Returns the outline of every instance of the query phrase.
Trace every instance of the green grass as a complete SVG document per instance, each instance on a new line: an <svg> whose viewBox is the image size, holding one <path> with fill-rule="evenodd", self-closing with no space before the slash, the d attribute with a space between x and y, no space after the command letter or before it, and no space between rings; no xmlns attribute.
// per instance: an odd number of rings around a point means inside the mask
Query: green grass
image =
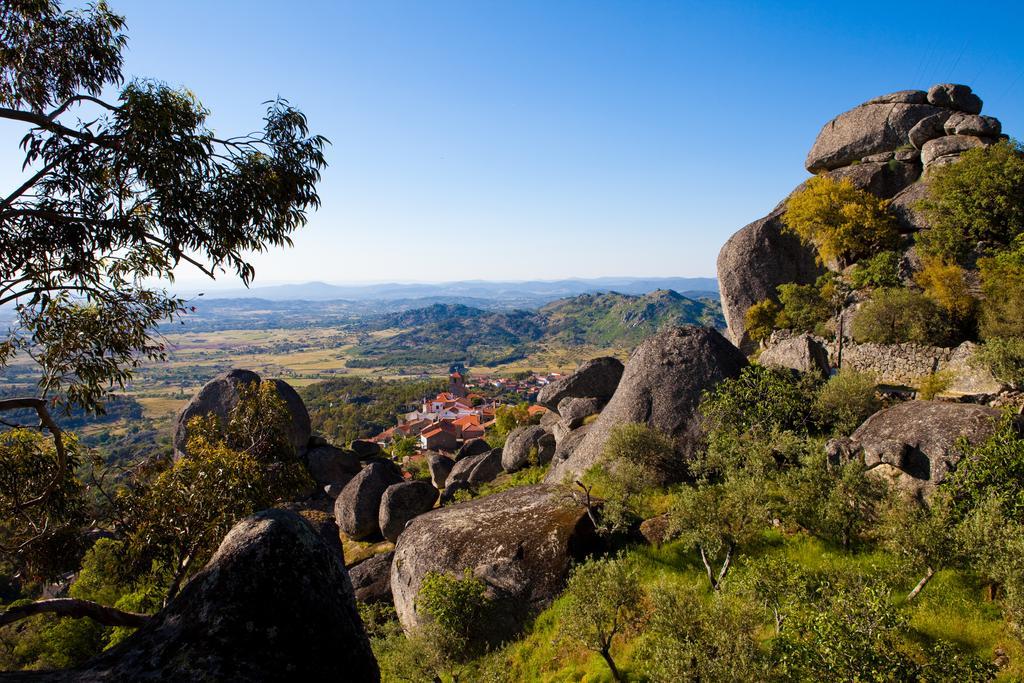
<svg viewBox="0 0 1024 683"><path fill-rule="evenodd" d="M810 572L869 573L890 578L895 603L910 614L912 630L907 634L908 640L926 644L935 639L945 639L991 662L996 649L1002 649L1010 659L1009 667L1001 671L997 681L1024 681L1024 651L1019 640L1011 633L996 604L986 601L984 588L974 577L961 572L946 570L938 572L914 603L907 604L904 597L919 578L900 573L896 558L879 551L847 552L802 533L787 536L772 530L766 533L758 545L742 550L726 582L725 591L737 590L750 558L780 553ZM561 597L534 620L520 639L507 645L500 654L512 680L537 681L543 683L582 682L593 683L611 681L606 666L599 656L559 636L558 625L563 606ZM639 564L643 586L648 590L660 584L695 587L711 598L703 568L694 552L685 550L679 543L669 543L661 547L633 546L628 552ZM641 680L639 662L634 660L634 652L642 633L633 633L615 643L612 655L629 680ZM763 636L766 644L774 634L767 621Z"/></svg>

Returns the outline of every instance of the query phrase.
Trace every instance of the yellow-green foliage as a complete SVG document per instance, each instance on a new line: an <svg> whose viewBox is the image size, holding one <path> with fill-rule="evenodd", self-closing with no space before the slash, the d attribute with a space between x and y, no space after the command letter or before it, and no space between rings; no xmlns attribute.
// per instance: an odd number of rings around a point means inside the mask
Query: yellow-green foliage
<svg viewBox="0 0 1024 683"><path fill-rule="evenodd" d="M987 340L975 356L975 363L987 369L998 379L1018 389L1024 387L1024 339L1018 338L1005 339L996 337Z"/></svg>
<svg viewBox="0 0 1024 683"><path fill-rule="evenodd" d="M1024 157L1019 143L1005 140L991 146L964 151L957 163L939 167L930 172L927 198L920 203L930 227L919 234L916 240L924 253L950 260L961 260L980 243L992 245L1007 245L1024 232Z"/></svg>
<svg viewBox="0 0 1024 683"><path fill-rule="evenodd" d="M980 321L981 336L986 339L1024 337L1024 274L1024 236L1009 249L990 257L979 259L978 263L982 281L983 300Z"/></svg>
<svg viewBox="0 0 1024 683"><path fill-rule="evenodd" d="M947 312L955 320L967 320L973 315L977 302L969 291L964 268L954 263L946 262L939 258L924 258L922 270L915 275L916 283L923 288L925 295Z"/></svg>
<svg viewBox="0 0 1024 683"><path fill-rule="evenodd" d="M804 242L814 246L823 262L843 267L861 258L892 247L898 238L896 223L887 210L887 202L857 188L847 179L836 181L824 175L809 180L806 187L790 196L786 203L786 212L783 217L786 227Z"/></svg>
<svg viewBox="0 0 1024 683"><path fill-rule="evenodd" d="M918 398L925 400L931 400L950 388L956 376L951 372L947 370L942 370L926 375L918 380Z"/></svg>
<svg viewBox="0 0 1024 683"><path fill-rule="evenodd" d="M759 342L768 338L776 327L776 320L781 310L780 306L771 299L766 299L752 305L746 312L744 321L747 334L752 341Z"/></svg>
<svg viewBox="0 0 1024 683"><path fill-rule="evenodd" d="M815 407L823 422L831 425L839 434L848 434L858 427L866 418L879 409L880 404L876 396L877 378L872 374L844 368L824 385L816 398Z"/></svg>

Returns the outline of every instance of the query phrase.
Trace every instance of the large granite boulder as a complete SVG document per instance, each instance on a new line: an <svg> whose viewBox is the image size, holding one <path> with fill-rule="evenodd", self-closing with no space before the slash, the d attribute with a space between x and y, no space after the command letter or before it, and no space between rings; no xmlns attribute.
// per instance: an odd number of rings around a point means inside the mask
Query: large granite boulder
<svg viewBox="0 0 1024 683"><path fill-rule="evenodd" d="M390 551L385 553L380 553L358 563L348 569L356 601L368 604L382 602L391 602L392 598L391 594L390 581L391 566L394 552Z"/></svg>
<svg viewBox="0 0 1024 683"><path fill-rule="evenodd" d="M927 100L930 104L940 107L951 109L970 114L980 114L983 104L982 100L975 94L969 86L961 84L936 84L930 88L927 94Z"/></svg>
<svg viewBox="0 0 1024 683"><path fill-rule="evenodd" d="M438 490L430 483L425 481L409 481L392 485L386 489L381 499L379 509L379 521L381 532L386 539L393 542L397 540L409 521L433 508L439 494Z"/></svg>
<svg viewBox="0 0 1024 683"><path fill-rule="evenodd" d="M558 412L561 417L561 423L571 430L580 427L587 418L600 412L607 400L590 397L584 398L567 397L558 403Z"/></svg>
<svg viewBox="0 0 1024 683"><path fill-rule="evenodd" d="M228 419L231 411L239 402L239 386L261 381L256 373L242 369L234 369L222 374L205 384L176 417L174 440L175 457L180 458L187 454L188 432L188 421L197 416L213 414L224 424ZM304 455L311 435L311 426L309 414L301 398L290 385L276 378L273 382L278 394L287 406L291 419L290 432L291 442L299 455Z"/></svg>
<svg viewBox="0 0 1024 683"><path fill-rule="evenodd" d="M456 462L448 476L446 484L446 489L450 488L455 484L475 485L492 481L502 472L503 449L499 448L480 454L468 457Z"/></svg>
<svg viewBox="0 0 1024 683"><path fill-rule="evenodd" d="M896 485L915 495L928 495L954 469L962 456L956 442L963 437L972 445L982 442L996 430L1001 413L997 409L974 404L933 401L909 401L878 412L867 419L848 439L830 444L830 449L846 457L860 456L871 471L891 479Z"/></svg>
<svg viewBox="0 0 1024 683"><path fill-rule="evenodd" d="M856 187L883 199L890 199L919 178L922 170L919 155L915 152L909 161L901 161L894 159L887 162L866 162L844 167L830 171L826 175L836 181L848 180Z"/></svg>
<svg viewBox="0 0 1024 683"><path fill-rule="evenodd" d="M551 465L552 468L567 460L583 441L592 426L592 422L570 431L557 441L555 452L552 458Z"/></svg>
<svg viewBox="0 0 1024 683"><path fill-rule="evenodd" d="M779 339L775 334L758 358L758 362L763 366L787 368L803 373L812 373L822 376L828 376L830 367L827 351L823 344L806 333Z"/></svg>
<svg viewBox="0 0 1024 683"><path fill-rule="evenodd" d="M338 680L379 682L379 671L357 610L352 586L340 557L323 543L314 529L296 513L271 509L240 521L227 535L211 560L153 620L115 647L77 670L13 674L19 680L58 681L307 681Z"/></svg>
<svg viewBox="0 0 1024 683"><path fill-rule="evenodd" d="M986 142L980 138L974 136L958 135L949 135L931 140L923 145L921 152L922 161L925 169L935 166L953 162L964 152L973 148L985 146Z"/></svg>
<svg viewBox="0 0 1024 683"><path fill-rule="evenodd" d="M805 161L805 168L812 173L818 173L849 165L871 155L892 151L910 142L909 137L910 130L923 119L940 112L939 107L928 104L914 104L902 102L865 103L838 116L825 124L815 141Z"/></svg>
<svg viewBox="0 0 1024 683"><path fill-rule="evenodd" d="M944 132L949 135L962 135L995 138L1001 134L1001 122L993 117L959 113L954 113L945 121Z"/></svg>
<svg viewBox="0 0 1024 683"><path fill-rule="evenodd" d="M565 397L593 397L608 400L614 393L623 372L623 364L618 359L611 357L603 357L590 360L581 365L575 372L543 387L538 394L537 403L555 412L559 403Z"/></svg>
<svg viewBox="0 0 1024 683"><path fill-rule="evenodd" d="M920 150L927 141L946 135L945 126L946 122L955 113L949 110L944 110L921 119L909 132L908 137L911 145L917 149Z"/></svg>
<svg viewBox="0 0 1024 683"><path fill-rule="evenodd" d="M426 458L431 477L432 486L442 492L447 484L448 477L455 465L455 460L448 456L443 454L431 451L426 454Z"/></svg>
<svg viewBox="0 0 1024 683"><path fill-rule="evenodd" d="M824 271L817 262L814 250L801 243L797 237L785 231L782 219L784 211L780 206L769 215L745 226L729 238L720 251L717 261L717 270L723 315L726 321L730 337L735 344L747 350L753 350L754 346L746 335L745 316L748 309L754 304L776 295L778 285L793 282L804 284L812 283Z"/></svg>
<svg viewBox="0 0 1024 683"><path fill-rule="evenodd" d="M393 463L381 461L375 461L367 464L344 488L335 500L334 513L340 531L355 540L361 540L380 534L379 510L382 497L388 487L404 481L400 471Z"/></svg>
<svg viewBox="0 0 1024 683"><path fill-rule="evenodd" d="M490 451L492 448L486 440L482 438L477 438L468 440L460 447L455 456L455 460L460 460L466 457L477 455Z"/></svg>
<svg viewBox="0 0 1024 683"><path fill-rule="evenodd" d="M559 483L581 475L601 460L604 448L614 428L627 423L645 423L671 437L675 443L678 459L675 471L662 473L667 480L677 480L686 475L686 464L701 441L700 417L697 408L704 390L712 388L724 379L736 377L747 364L745 356L715 330L691 326L666 328L643 342L632 354L615 395L593 423L586 437L569 458L551 467L545 481Z"/></svg>
<svg viewBox="0 0 1024 683"><path fill-rule="evenodd" d="M597 539L586 509L561 487L535 485L518 488L435 510L416 518L397 541L391 572L391 587L396 611L403 627L408 631L421 625L424 617L416 611L416 599L423 577L431 571L461 577L467 568L486 584L488 596L497 603L480 627L493 643L515 637L529 617L543 609L561 591L570 566L595 548Z"/></svg>
<svg viewBox="0 0 1024 683"><path fill-rule="evenodd" d="M889 210L896 218L901 232L906 234L915 232L928 228L928 223L926 218L919 208L921 201L927 198L928 194L927 180L921 180L909 186L899 193L890 201Z"/></svg>
<svg viewBox="0 0 1024 683"><path fill-rule="evenodd" d="M360 460L367 460L371 458L378 457L383 453L379 443L365 439L356 439L351 442L350 448Z"/></svg>
<svg viewBox="0 0 1024 683"><path fill-rule="evenodd" d="M308 471L320 489L333 484L345 485L362 469L358 458L352 451L348 451L329 445L320 445L309 450L306 457Z"/></svg>
<svg viewBox="0 0 1024 683"><path fill-rule="evenodd" d="M514 428L508 435L501 456L501 466L507 472L513 472L529 465L531 456L535 457L535 464L545 464L550 461L554 453L556 444L554 436L540 426L531 425Z"/></svg>

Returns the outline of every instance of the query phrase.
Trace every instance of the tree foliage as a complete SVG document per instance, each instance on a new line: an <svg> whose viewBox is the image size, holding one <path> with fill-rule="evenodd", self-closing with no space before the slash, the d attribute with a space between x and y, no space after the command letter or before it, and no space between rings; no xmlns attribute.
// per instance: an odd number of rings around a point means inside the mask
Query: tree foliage
<svg viewBox="0 0 1024 683"><path fill-rule="evenodd" d="M607 664L614 680L623 681L622 676L611 655L611 648L616 639L624 635L639 624L643 614L643 595L640 585L636 566L624 556L602 558L589 561L574 568L569 578L565 593L565 602L559 627L562 634L581 643L585 647L601 655Z"/></svg>
<svg viewBox="0 0 1024 683"><path fill-rule="evenodd" d="M226 425L221 426L215 416L196 416L189 424L190 436L187 455L150 480L119 492L118 502L126 539L130 574L142 574L155 565L163 573L168 599L174 596L185 578L204 565L224 536L239 519L311 489L311 482L289 439L290 416L272 381L239 387L240 398Z"/></svg>
<svg viewBox="0 0 1024 683"><path fill-rule="evenodd" d="M900 255L895 251L884 251L857 262L850 271L849 276L851 284L855 289L874 288L879 287L886 288L899 286L901 282L899 270L900 264Z"/></svg>
<svg viewBox="0 0 1024 683"><path fill-rule="evenodd" d="M878 289L872 295L871 299L858 310L852 321L852 336L858 343L896 344L909 342L921 344L942 346L951 340L949 323L943 316L941 308L932 299L917 291L902 288Z"/></svg>
<svg viewBox="0 0 1024 683"><path fill-rule="evenodd" d="M858 371L850 368L843 368L823 385L814 401L814 408L820 425L829 427L838 434L849 435L869 417L881 408L881 403L877 397L877 378L871 373Z"/></svg>
<svg viewBox="0 0 1024 683"><path fill-rule="evenodd" d="M27 127L22 141L24 182L0 198L0 304L14 304L18 322L0 342L0 368L21 350L40 366L40 392L70 404L98 410L111 386L123 386L141 360L162 358L165 350L153 331L156 324L182 315L186 303L149 282L173 279L175 267L186 262L210 276L229 268L248 284L255 274L245 255L290 243L290 234L305 223L307 211L320 203L315 187L323 167L325 138L309 134L305 116L282 99L269 104L261 133L221 138L206 126L209 113L189 91L146 80L128 81L112 103L99 98L102 91L122 83L123 18L110 12L104 2L66 13L52 0L19 0L0 8L0 118Z"/></svg>
<svg viewBox="0 0 1024 683"><path fill-rule="evenodd" d="M917 241L924 253L952 260L962 260L978 248L984 252L1000 245L1007 245L1024 232L1024 154L1019 143L1008 139L993 145L969 150L960 155L958 163L937 167L929 176L927 198L920 203L930 227L918 234Z"/></svg>
<svg viewBox="0 0 1024 683"><path fill-rule="evenodd" d="M1011 247L978 261L984 298L981 305L980 332L983 339L1004 338L1024 338L1024 316L1020 315L1024 307L1024 237L1019 237Z"/></svg>
<svg viewBox="0 0 1024 683"><path fill-rule="evenodd" d="M804 242L815 247L822 261L843 267L862 258L892 247L898 238L897 224L887 209L887 202L857 188L847 178L837 181L826 176L818 176L808 181L804 189L797 191L787 199L783 220L788 230L794 233Z"/></svg>

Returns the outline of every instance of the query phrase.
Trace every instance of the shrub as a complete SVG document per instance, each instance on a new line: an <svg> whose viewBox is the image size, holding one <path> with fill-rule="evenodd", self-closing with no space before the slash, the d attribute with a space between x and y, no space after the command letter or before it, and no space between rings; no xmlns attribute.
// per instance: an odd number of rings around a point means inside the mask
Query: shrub
<svg viewBox="0 0 1024 683"><path fill-rule="evenodd" d="M428 572L422 580L416 600L416 608L429 619L433 637L446 658L454 662L464 662L482 651L486 643L486 629L481 627L490 603L486 595L486 585L467 569L461 578L437 572Z"/></svg>
<svg viewBox="0 0 1024 683"><path fill-rule="evenodd" d="M962 514L991 500L999 502L1007 517L1018 523L1024 523L1024 442L1013 420L1006 418L995 433L983 442L974 446L961 442L958 447L962 454L959 465L945 485L951 490L957 510Z"/></svg>
<svg viewBox="0 0 1024 683"><path fill-rule="evenodd" d="M795 373L788 370L757 365L750 365L742 370L738 377L725 379L703 395L700 410L709 433L755 431L765 433L775 430L807 432L812 423L812 404L819 382L812 375Z"/></svg>
<svg viewBox="0 0 1024 683"><path fill-rule="evenodd" d="M946 312L954 321L967 321L974 315L977 302L970 292L966 280L966 271L960 266L954 263L949 263L937 258L925 258L922 269L915 277L916 283L924 289L924 294Z"/></svg>
<svg viewBox="0 0 1024 683"><path fill-rule="evenodd" d="M924 253L950 260L962 260L979 242L1007 245L1024 232L1024 157L1019 143L1006 140L991 146L968 150L961 155L958 163L939 167L930 173L927 198L919 204L931 227L918 234L917 241Z"/></svg>
<svg viewBox="0 0 1024 683"><path fill-rule="evenodd" d="M776 328L790 329L813 333L824 333L824 323L828 321L832 314L832 310L828 302L822 297L821 288L818 284L810 285L800 285L791 283L778 286L777 290L782 309L776 320Z"/></svg>
<svg viewBox="0 0 1024 683"><path fill-rule="evenodd" d="M899 274L900 255L894 251L883 251L854 265L849 275L852 286L856 289L862 289L868 287L897 287L902 283Z"/></svg>
<svg viewBox="0 0 1024 683"><path fill-rule="evenodd" d="M730 597L718 595L712 600L704 600L694 589L664 585L656 588L652 595L653 611L638 649L638 659L642 664L644 674L654 683L674 683L680 681L757 681L770 680L768 659L759 646L759 622L748 606Z"/></svg>
<svg viewBox="0 0 1024 683"><path fill-rule="evenodd" d="M744 320L746 332L750 339L755 342L760 342L768 338L776 328L776 320L782 308L774 301L769 298L752 305L746 312Z"/></svg>
<svg viewBox="0 0 1024 683"><path fill-rule="evenodd" d="M975 363L989 370L998 380L1007 384L1016 389L1024 388L1024 338L1000 338L996 337L988 340L979 348L974 359Z"/></svg>
<svg viewBox="0 0 1024 683"><path fill-rule="evenodd" d="M823 385L815 400L814 409L821 424L830 426L835 431L842 434L850 433L872 414L880 408L880 403L876 396L877 378L872 374L844 368Z"/></svg>
<svg viewBox="0 0 1024 683"><path fill-rule="evenodd" d="M982 281L982 290L984 297L981 308L980 331L982 338L988 339L996 337L1024 337L1024 317L1021 313L1024 309L1024 236L1015 242L1013 248L1006 250L991 257L980 259L978 264Z"/></svg>
<svg viewBox="0 0 1024 683"><path fill-rule="evenodd" d="M925 400L932 400L938 395L947 390L952 384L955 377L953 373L947 370L943 370L926 375L918 380L918 398Z"/></svg>
<svg viewBox="0 0 1024 683"><path fill-rule="evenodd" d="M786 212L783 217L786 227L804 242L816 246L821 261L842 267L861 258L892 247L898 238L896 223L887 210L887 202L857 188L847 179L837 181L825 176L818 176L809 181L804 189L794 193L786 202Z"/></svg>
<svg viewBox="0 0 1024 683"><path fill-rule="evenodd" d="M852 335L857 342L870 342L888 344L910 342L922 344L943 345L949 340L949 327L936 304L923 294L911 290L894 288L878 290L872 297L855 315L852 324Z"/></svg>

